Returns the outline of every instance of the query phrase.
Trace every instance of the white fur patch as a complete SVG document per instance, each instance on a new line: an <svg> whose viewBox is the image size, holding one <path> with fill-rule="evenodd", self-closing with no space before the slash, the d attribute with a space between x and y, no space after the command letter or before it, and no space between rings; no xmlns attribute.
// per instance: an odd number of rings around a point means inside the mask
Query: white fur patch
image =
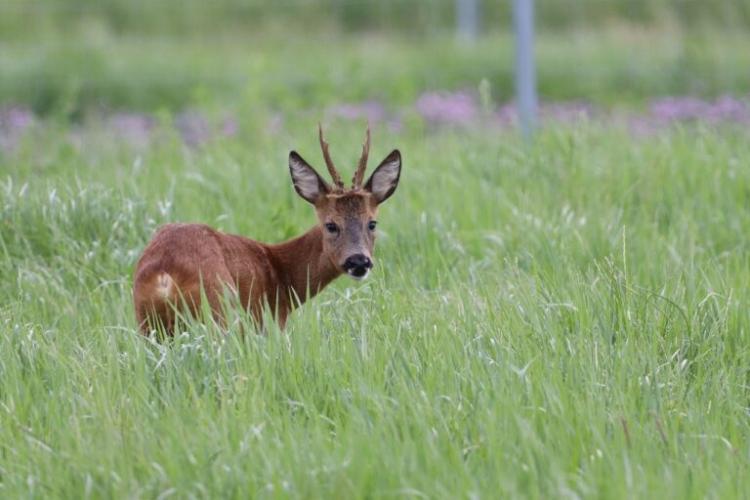
<svg viewBox="0 0 750 500"><path fill-rule="evenodd" d="M352 270L347 271L347 275L351 277L353 279L357 281L360 281L366 279L369 275L369 270L370 269L366 270L365 274L361 276L358 276L354 275Z"/></svg>
<svg viewBox="0 0 750 500"><path fill-rule="evenodd" d="M170 298L174 282L170 275L166 273L161 273L157 278L156 286L155 291L157 295L163 299L167 299Z"/></svg>

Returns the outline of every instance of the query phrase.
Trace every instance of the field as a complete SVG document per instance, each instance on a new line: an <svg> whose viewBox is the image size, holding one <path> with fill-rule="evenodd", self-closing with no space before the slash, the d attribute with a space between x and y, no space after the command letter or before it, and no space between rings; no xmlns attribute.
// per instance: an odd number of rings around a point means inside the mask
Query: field
<svg viewBox="0 0 750 500"><path fill-rule="evenodd" d="M89 80L66 79L70 66L86 75L75 46L57 58L42 44L7 44L0 66L14 76L0 83L3 98L35 111L33 123L0 156L0 497L287 498L510 498L739 498L747 495L750 472L750 236L750 140L742 124L693 120L639 133L618 117L623 101L634 114L643 112L651 95L698 92L708 99L743 88L747 75L737 69L749 52L730 35L687 52L673 48L668 35L639 42L653 47L639 66L626 65L630 35L615 31L599 46L542 38L540 75L553 100L590 98L615 113L545 125L532 144L483 114L495 104L486 102L473 123L429 124L409 108L428 89L482 89L481 78L491 79L491 99L503 100L504 64L496 74L480 71L503 35L484 39L468 61L450 40L443 40L445 63L439 70L434 48L403 41L330 42L307 61L299 56L303 42L264 47L273 54L222 68L196 40L190 49L166 42L171 63L161 68L152 42L112 41L92 45L103 55ZM326 105L379 98L400 122L374 121L372 163L397 146L405 157L400 188L381 210L375 272L363 284L342 278L291 316L287 330L257 337L195 323L169 343L158 343L137 335L131 302L131 276L135 260L157 225L170 221L198 221L265 241L281 241L314 224L312 209L294 193L285 161L291 148L322 167L315 132L318 119L326 120L333 155L344 169L356 160L365 120L332 114ZM231 131L190 143L178 125L182 109L204 114L218 128L232 109ZM112 110L91 111L91 104L107 98L106 107L149 113L148 138L128 137L110 121ZM390 52L408 76L387 78ZM558 53L589 61L568 73ZM639 85L620 95L621 76L634 72ZM242 48L227 40L226 60L240 60ZM212 74L208 88L179 78ZM335 58L332 80L320 61ZM375 63L356 65L368 55Z"/></svg>

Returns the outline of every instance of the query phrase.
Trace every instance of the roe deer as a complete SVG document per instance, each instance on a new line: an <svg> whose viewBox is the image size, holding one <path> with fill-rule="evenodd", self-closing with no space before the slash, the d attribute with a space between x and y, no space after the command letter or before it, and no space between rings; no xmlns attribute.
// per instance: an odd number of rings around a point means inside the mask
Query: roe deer
<svg viewBox="0 0 750 500"><path fill-rule="evenodd" d="M377 206L390 197L398 185L401 167L401 156L398 150L393 150L374 171L367 182L363 183L370 145L370 131L368 127L360 159L350 188L346 188L331 158L322 130L319 125L319 140L325 162L333 181L331 186L295 151L289 153L289 167L294 187L298 194L315 207L319 223L302 235L280 244L266 244L237 235L225 234L203 224L168 224L158 230L144 251L136 266L134 281L134 304L137 323L144 334L161 324L167 334L174 334L175 309L197 315L204 297L215 319L222 323L222 299L225 289L237 295L243 307L251 314L256 324L261 325L264 307L268 307L283 329L292 309L317 293L338 276L345 273L355 279L365 278L373 265L372 254L375 238Z"/></svg>

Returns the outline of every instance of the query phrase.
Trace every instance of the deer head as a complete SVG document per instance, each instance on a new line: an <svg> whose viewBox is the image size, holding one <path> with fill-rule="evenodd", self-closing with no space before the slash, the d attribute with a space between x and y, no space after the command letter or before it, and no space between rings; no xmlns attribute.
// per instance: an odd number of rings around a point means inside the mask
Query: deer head
<svg viewBox="0 0 750 500"><path fill-rule="evenodd" d="M378 206L392 195L398 185L401 167L401 155L397 149L388 154L363 185L370 145L370 131L368 126L360 159L352 181L352 188L346 188L330 156L328 145L324 138L322 128L319 124L319 140L325 162L334 184L328 184L295 150L289 153L289 167L295 189L302 198L314 205L322 232L324 252L338 269L355 279L364 279L373 265L372 253L376 235L377 213Z"/></svg>

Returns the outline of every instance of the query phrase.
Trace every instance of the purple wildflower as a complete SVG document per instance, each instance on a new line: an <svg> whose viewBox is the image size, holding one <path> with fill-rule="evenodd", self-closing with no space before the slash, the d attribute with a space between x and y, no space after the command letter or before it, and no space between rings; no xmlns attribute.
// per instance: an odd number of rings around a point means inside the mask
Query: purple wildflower
<svg viewBox="0 0 750 500"><path fill-rule="evenodd" d="M29 110L25 108L14 106L4 108L0 108L0 149L7 150L11 150L15 148L25 132L33 124L34 118L33 113Z"/></svg>
<svg viewBox="0 0 750 500"><path fill-rule="evenodd" d="M336 105L328 109L328 113L333 117L340 118L351 121L358 120L363 118L372 123L380 122L386 119L386 111L381 103L374 101L368 101L361 103L345 103Z"/></svg>
<svg viewBox="0 0 750 500"><path fill-rule="evenodd" d="M539 118L542 123L547 122L551 122L563 124L573 124L590 118L596 114L596 109L592 104L582 101L564 101L552 103L540 103L538 111ZM500 106L494 115L494 122L501 127L509 127L517 124L517 111L516 104L512 101Z"/></svg>
<svg viewBox="0 0 750 500"><path fill-rule="evenodd" d="M135 113L116 113L108 119L109 126L116 136L120 137L130 144L139 147L143 147L147 146L150 140L152 131L155 125L155 120L148 115Z"/></svg>
<svg viewBox="0 0 750 500"><path fill-rule="evenodd" d="M236 117L230 115L225 117L222 123L221 128L221 134L226 137L232 137L238 134L239 129L239 125Z"/></svg>
<svg viewBox="0 0 750 500"><path fill-rule="evenodd" d="M724 120L729 121L733 121L743 123L750 123L750 108L747 102L727 95L723 95L716 100L713 104L713 112Z"/></svg>
<svg viewBox="0 0 750 500"><path fill-rule="evenodd" d="M750 109L745 101L726 95L718 98L712 102L693 97L667 97L654 100L650 106L650 114L655 121L665 124L683 121L704 121L709 123L730 122L750 123Z"/></svg>
<svg viewBox="0 0 750 500"><path fill-rule="evenodd" d="M185 143L190 146L198 146L203 144L210 140L213 134L208 121L203 114L193 111L184 111L176 116L175 121L175 125Z"/></svg>
<svg viewBox="0 0 750 500"><path fill-rule="evenodd" d="M690 97L667 97L652 101L650 105L650 114L656 120L663 123L686 120L695 119L699 118L703 116L707 116L710 108L708 104L698 98Z"/></svg>
<svg viewBox="0 0 750 500"><path fill-rule="evenodd" d="M433 124L445 124L466 125L476 120L479 115L479 108L475 98L467 92L443 93L433 92L429 92L421 95L416 102L415 106L417 111L426 122Z"/></svg>

